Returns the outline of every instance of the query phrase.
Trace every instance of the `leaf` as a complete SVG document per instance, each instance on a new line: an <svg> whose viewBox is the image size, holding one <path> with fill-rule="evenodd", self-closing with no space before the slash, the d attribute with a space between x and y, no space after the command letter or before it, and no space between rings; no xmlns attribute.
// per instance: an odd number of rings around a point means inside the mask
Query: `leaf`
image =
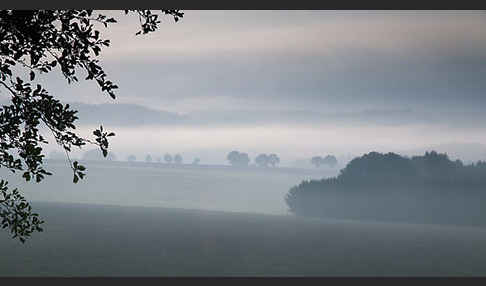
<svg viewBox="0 0 486 286"><path fill-rule="evenodd" d="M75 184L79 181L79 177L75 174L74 175L73 179L73 183L75 183Z"/></svg>
<svg viewBox="0 0 486 286"><path fill-rule="evenodd" d="M33 81L35 77L35 75L34 71L30 71L30 80Z"/></svg>
<svg viewBox="0 0 486 286"><path fill-rule="evenodd" d="M25 181L30 181L31 177L29 172L25 172L23 175L23 177L27 180Z"/></svg>

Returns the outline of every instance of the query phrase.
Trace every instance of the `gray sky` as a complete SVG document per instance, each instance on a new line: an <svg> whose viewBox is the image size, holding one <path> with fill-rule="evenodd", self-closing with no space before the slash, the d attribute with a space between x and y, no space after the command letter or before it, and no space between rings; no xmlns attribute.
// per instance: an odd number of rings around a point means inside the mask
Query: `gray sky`
<svg viewBox="0 0 486 286"><path fill-rule="evenodd" d="M112 47L105 50L102 58L106 71L120 87L117 100L113 101L99 92L94 83L83 82L71 87L56 78L49 79L50 91L67 101L88 103L135 104L155 110L168 112L191 119L184 123L162 120L152 124L143 124L134 120L133 124L111 123L117 134L113 147L114 152L136 152L143 143L134 138L147 137L143 142L146 152L202 152L206 150L251 150L256 153L277 150L290 159L320 153L358 153L374 150L407 150L431 145L468 142L485 143L486 70L486 14L481 11L470 12L466 11L380 11L185 11L185 17L177 23L168 17L163 18L160 30L147 36L135 36L139 19L111 11L119 21L104 35L112 41ZM225 153L218 157L208 155L207 160L222 161ZM140 117L147 116L142 110Z"/></svg>

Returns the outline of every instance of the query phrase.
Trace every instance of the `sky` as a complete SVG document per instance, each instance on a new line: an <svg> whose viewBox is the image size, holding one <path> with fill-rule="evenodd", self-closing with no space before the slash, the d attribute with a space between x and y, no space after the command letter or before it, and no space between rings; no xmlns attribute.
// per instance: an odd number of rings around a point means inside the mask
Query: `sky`
<svg viewBox="0 0 486 286"><path fill-rule="evenodd" d="M115 101L101 93L93 81L69 85L58 77L49 77L47 81L50 92L67 102L83 103L87 111L94 104L107 104L109 112L88 113L80 131L87 134L96 123L107 121L109 127L117 133L112 145L113 151L124 157L130 153L143 154L183 153L192 158L197 156L207 163L223 163L227 152L237 149L251 154L278 152L283 163L315 155L333 153L342 156L360 155L365 152L421 150L430 146L456 146L462 157L486 159L485 139L486 73L486 14L482 11L186 11L182 20L176 23L170 17L164 16L159 30L148 35L135 36L139 24L136 15L126 16L120 11L104 11L120 21L109 29L100 27L103 36L111 40L112 45L104 50L100 59L107 73L120 88ZM479 148L468 150L456 144L476 144ZM109 119L119 112L119 120Z"/></svg>

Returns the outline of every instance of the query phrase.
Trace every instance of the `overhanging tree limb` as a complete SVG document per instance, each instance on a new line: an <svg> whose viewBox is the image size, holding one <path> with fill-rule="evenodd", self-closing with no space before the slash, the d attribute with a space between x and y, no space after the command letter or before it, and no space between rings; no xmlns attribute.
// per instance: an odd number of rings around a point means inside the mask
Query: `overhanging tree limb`
<svg viewBox="0 0 486 286"><path fill-rule="evenodd" d="M0 106L0 166L14 172L18 171L23 172L22 176L27 182L34 178L38 183L47 175L52 175L43 168L43 145L48 143L40 132L40 128L45 127L52 133L57 143L65 150L69 164L73 171L73 183L84 177L86 168L76 161L72 162L69 155L73 147L81 147L87 144L96 144L106 158L109 144L108 137L116 135L101 128L93 131L94 139L81 137L75 132L77 116L77 112L51 95L39 84L35 84L36 75L56 72L55 67L69 83L78 82L78 74L80 70L86 73L85 80L95 80L101 90L114 99L117 85L110 80L97 59L103 48L110 46L110 41L104 38L94 24L100 24L107 28L118 21L101 13L96 13L92 10L38 10L32 11L0 10L0 90L6 90L11 94L10 105ZM0 216L3 228L8 228L14 237L18 237L22 243L33 231L43 231L39 226L42 222L18 190L8 191L7 182L0 180ZM149 10L124 10L125 14L135 13L140 19L140 30L135 34L145 34L155 31L160 23L159 15ZM176 22L184 16L180 10L162 9L161 13L172 17Z"/></svg>

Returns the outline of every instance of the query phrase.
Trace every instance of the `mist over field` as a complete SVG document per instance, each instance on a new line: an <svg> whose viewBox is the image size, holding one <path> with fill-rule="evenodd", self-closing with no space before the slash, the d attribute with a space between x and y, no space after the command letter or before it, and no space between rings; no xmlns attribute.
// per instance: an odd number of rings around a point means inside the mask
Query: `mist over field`
<svg viewBox="0 0 486 286"><path fill-rule="evenodd" d="M131 206L153 206L192 209L197 209L270 214L287 214L287 207L284 202L284 197L288 190L297 182L304 180L320 178L324 174L334 174L337 170L307 170L303 169L263 170L259 168L236 168L228 166L193 166L189 164L182 166L140 162L105 162L89 161L84 163L90 167L85 181L79 184L72 184L72 171L67 167L65 162L55 161L47 164L55 174L39 184L25 183L11 175L5 174L11 183L16 183L24 190L28 198L36 201L103 204Z"/></svg>
<svg viewBox="0 0 486 286"><path fill-rule="evenodd" d="M47 128L40 131L50 143L43 146L45 170L54 173L39 183L25 181L21 173L0 168L0 178L10 181L9 186L20 190L45 222L43 232L35 233L23 244L13 240L7 231L0 232L0 276L469 276L486 275L486 105L486 55L485 12L475 11L188 11L176 25L164 18L159 31L136 38L137 17L125 17L121 11L104 11L120 21L105 33L112 43L100 57L108 74L120 86L116 101L103 95L94 82L67 83L60 76L39 74L39 80L50 87L50 92L79 111L76 132L91 139L96 128L113 131L106 158L99 148L89 145L66 154ZM70 161L86 166L86 176L74 185ZM2 91L0 106L11 100Z"/></svg>

